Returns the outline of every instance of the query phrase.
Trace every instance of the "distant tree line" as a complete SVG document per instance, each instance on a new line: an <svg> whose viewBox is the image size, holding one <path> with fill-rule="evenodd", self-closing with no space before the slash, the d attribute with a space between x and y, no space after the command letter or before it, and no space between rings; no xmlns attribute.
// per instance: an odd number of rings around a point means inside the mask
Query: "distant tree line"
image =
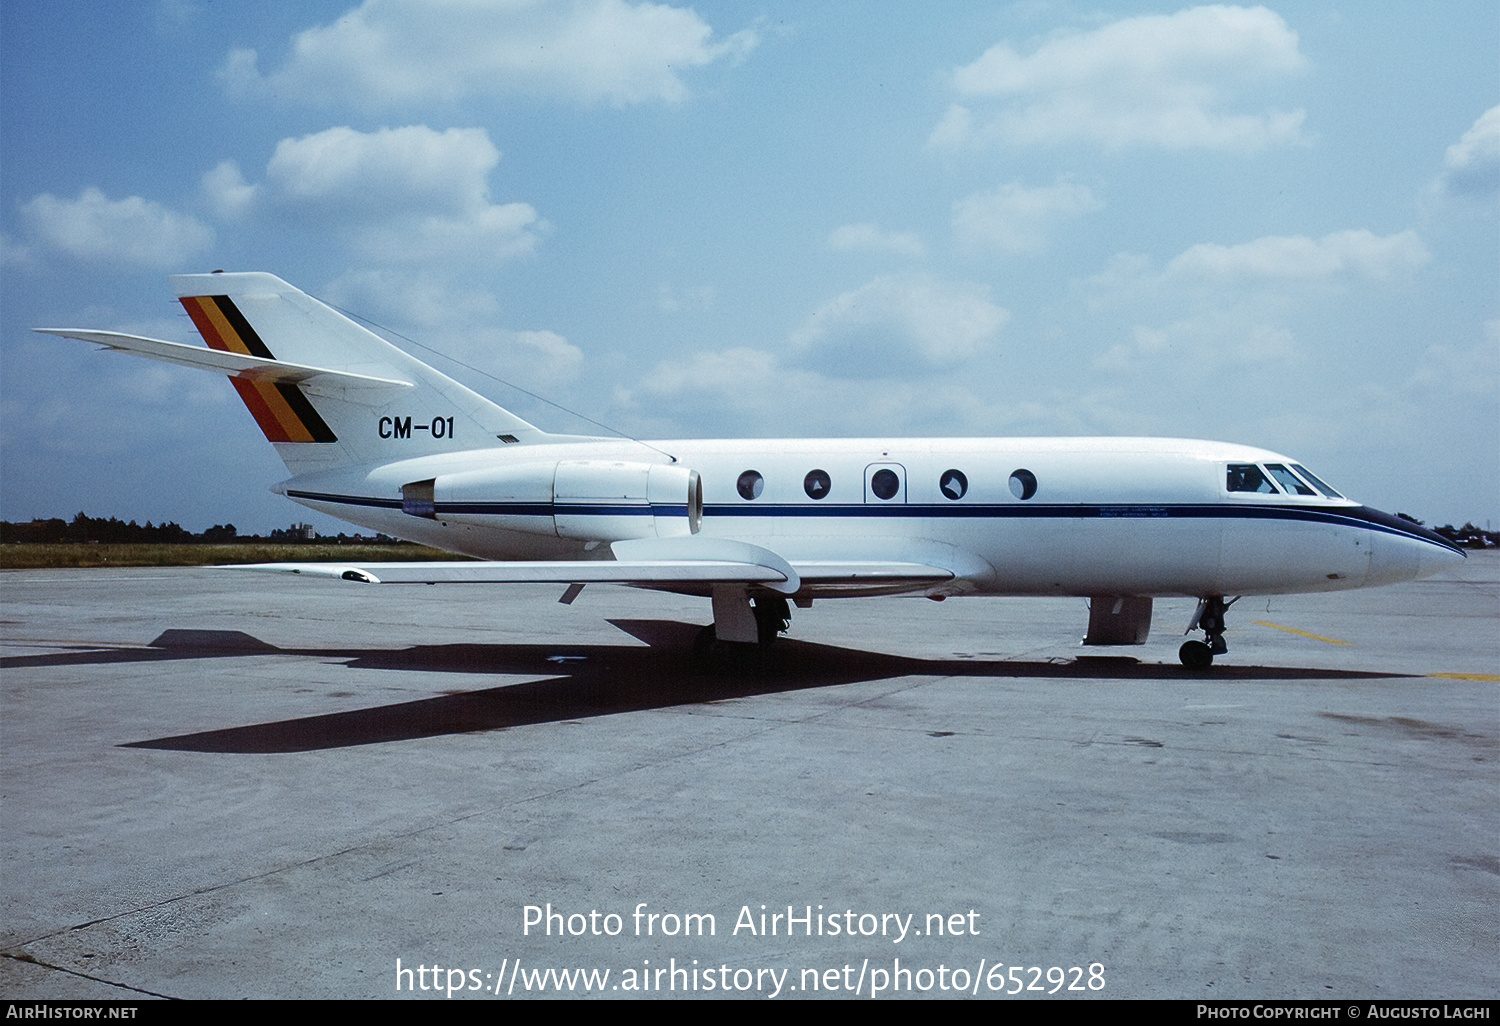
<svg viewBox="0 0 1500 1026"><path fill-rule="evenodd" d="M1500 545L1500 532L1483 530L1467 522L1460 529L1447 524L1433 529L1437 533L1457 544L1464 547L1478 549Z"/></svg>
<svg viewBox="0 0 1500 1026"><path fill-rule="evenodd" d="M149 521L143 526L133 520L125 522L115 518L94 518L80 512L70 521L55 518L16 522L0 521L0 544L64 544L68 543L129 544L176 544L272 541L280 543L321 542L396 544L398 540L382 534L373 537L358 535L319 536L307 524L294 524L287 528L272 530L268 536L241 535L233 524L214 525L197 535L172 522L155 525Z"/></svg>
<svg viewBox="0 0 1500 1026"><path fill-rule="evenodd" d="M1500 545L1500 533L1479 528L1467 521L1460 529L1450 525L1446 525L1430 528L1437 534L1462 547L1478 549ZM1411 523L1426 527L1425 522L1405 513L1397 512L1396 516Z"/></svg>

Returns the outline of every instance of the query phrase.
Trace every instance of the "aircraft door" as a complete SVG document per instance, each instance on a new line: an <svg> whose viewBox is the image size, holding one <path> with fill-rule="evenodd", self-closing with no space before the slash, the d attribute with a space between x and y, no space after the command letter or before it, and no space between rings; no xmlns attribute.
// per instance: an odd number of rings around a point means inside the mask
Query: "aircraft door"
<svg viewBox="0 0 1500 1026"><path fill-rule="evenodd" d="M864 475L864 501L868 504L904 504L907 500L906 473L904 466L894 463L875 463L866 467Z"/></svg>

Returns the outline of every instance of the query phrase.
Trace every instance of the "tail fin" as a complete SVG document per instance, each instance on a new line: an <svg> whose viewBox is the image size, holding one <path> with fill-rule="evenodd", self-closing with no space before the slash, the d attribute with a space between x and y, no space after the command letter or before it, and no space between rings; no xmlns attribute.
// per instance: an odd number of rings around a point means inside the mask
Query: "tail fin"
<svg viewBox="0 0 1500 1026"><path fill-rule="evenodd" d="M283 365L318 368L337 373L296 381L289 374L231 375L231 380L267 438L294 474L353 464L379 462L444 452L541 441L546 433L411 356L308 295L268 273L219 273L176 277L171 280L182 303L210 349ZM360 379L382 379L384 386L372 380L367 388ZM389 387L392 381L412 387Z"/></svg>

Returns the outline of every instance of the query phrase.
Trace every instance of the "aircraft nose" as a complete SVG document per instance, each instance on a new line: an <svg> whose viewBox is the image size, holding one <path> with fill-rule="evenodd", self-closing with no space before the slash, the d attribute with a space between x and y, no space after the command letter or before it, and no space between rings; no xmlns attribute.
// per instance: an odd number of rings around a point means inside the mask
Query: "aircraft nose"
<svg viewBox="0 0 1500 1026"><path fill-rule="evenodd" d="M1380 533L1373 539L1371 561L1367 584L1374 585L1404 582L1427 577L1462 565L1466 558L1463 552L1440 537L1421 528L1414 528L1399 533Z"/></svg>
<svg viewBox="0 0 1500 1026"><path fill-rule="evenodd" d="M1466 555L1460 551L1439 548L1432 545L1422 545L1418 560L1417 578L1425 578L1446 571L1455 569L1466 561Z"/></svg>

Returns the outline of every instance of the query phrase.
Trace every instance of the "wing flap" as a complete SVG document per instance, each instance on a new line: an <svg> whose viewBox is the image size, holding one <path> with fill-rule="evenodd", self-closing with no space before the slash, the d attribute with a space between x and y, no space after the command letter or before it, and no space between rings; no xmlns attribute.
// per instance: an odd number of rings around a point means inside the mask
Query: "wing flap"
<svg viewBox="0 0 1500 1026"><path fill-rule="evenodd" d="M218 373L254 382L283 382L300 385L323 386L398 388L413 387L410 382L338 371L114 332L71 329L33 329L39 332L99 344L107 349Z"/></svg>
<svg viewBox="0 0 1500 1026"><path fill-rule="evenodd" d="M953 570L921 563L890 561L830 561L799 561L791 564L805 583L813 584L888 582L907 582L915 584L938 583L951 580L956 576Z"/></svg>

